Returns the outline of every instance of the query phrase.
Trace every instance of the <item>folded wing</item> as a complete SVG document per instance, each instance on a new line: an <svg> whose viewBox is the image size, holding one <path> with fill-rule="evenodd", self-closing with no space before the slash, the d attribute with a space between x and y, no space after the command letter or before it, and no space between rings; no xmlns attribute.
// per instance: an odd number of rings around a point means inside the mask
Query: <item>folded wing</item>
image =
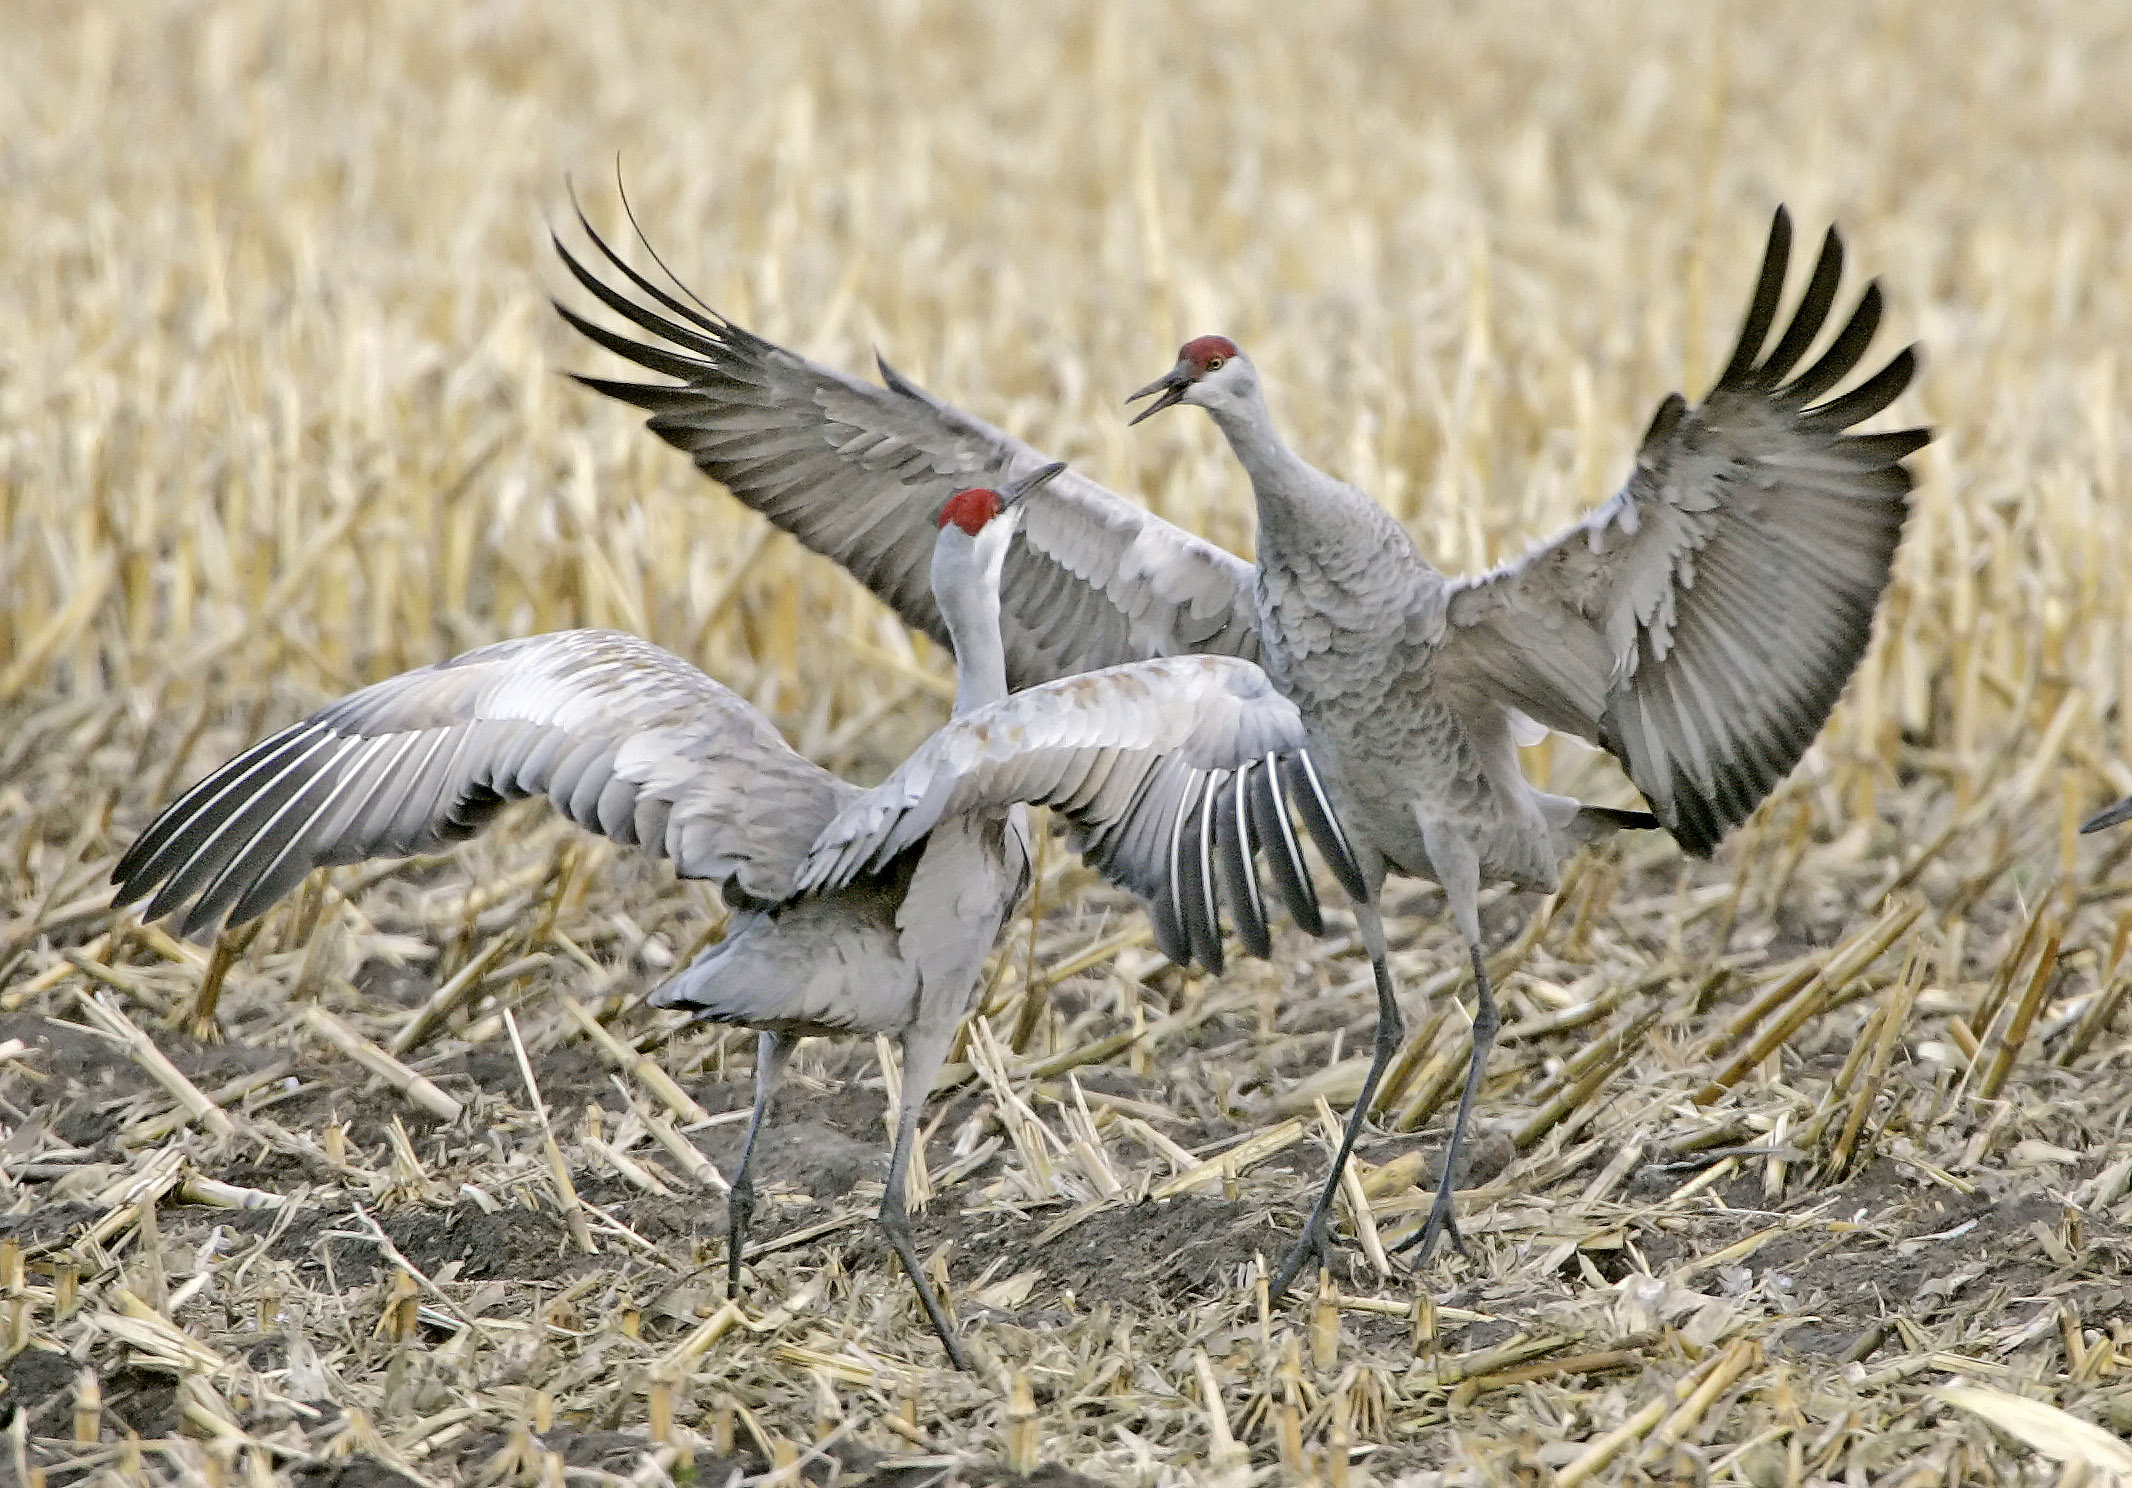
<svg viewBox="0 0 2132 1488"><path fill-rule="evenodd" d="M616 333L558 305L568 323L602 346L676 382L649 384L580 377L585 385L650 412L649 428L691 455L701 470L810 548L842 565L914 627L948 643L928 579L940 505L959 486L1003 484L1048 464L1050 457L930 395L881 363L885 387L862 382L787 351L706 310L682 302L630 267L585 223L611 277L597 275L556 240L556 251L584 289L652 338L649 342ZM1122 662L1192 652L1257 656L1252 566L1070 470L1030 497L1003 571L1003 629L1010 685L1017 688Z"/></svg>
<svg viewBox="0 0 2132 1488"><path fill-rule="evenodd" d="M1734 356L1705 401L1691 409L1676 393L1660 405L1626 487L1585 519L1512 563L1455 584L1438 662L1443 680L1600 745L1619 757L1655 812L1688 851L1705 855L1789 773L1823 724L1866 647L1906 516L1913 474L1901 461L1931 439L1927 429L1853 436L1847 430L1889 406L1914 375L1913 347L1847 392L1817 403L1858 366L1878 325L1882 298L1873 284L1820 358L1795 373L1832 309L1843 263L1842 243L1832 228L1789 327L1765 357L1761 350L1776 317L1790 255L1790 218L1778 209L1759 280Z"/></svg>
<svg viewBox="0 0 2132 1488"><path fill-rule="evenodd" d="M121 903L152 895L148 918L185 908L184 934L197 934L227 911L234 923L259 915L316 866L420 852L473 834L509 799L542 794L582 827L673 859L681 875L716 880L743 903L787 898L808 845L857 790L793 752L752 706L678 657L636 637L610 631L576 630L508 641L394 677L341 699L250 749L204 779L153 821L113 870Z"/></svg>
<svg viewBox="0 0 2132 1488"><path fill-rule="evenodd" d="M1254 664L1229 657L1187 656L1126 665L1043 684L957 718L922 745L888 780L847 804L817 840L798 879L802 888L832 888L883 865L954 813L1002 809L1016 802L1047 805L1070 824L1074 848L1099 871L1146 902L1164 954L1221 970L1220 905L1226 900L1246 948L1265 955L1271 948L1255 858L1264 851L1279 892L1303 928L1319 934L1323 927L1300 847L1299 817L1345 885L1359 894L1362 880L1307 759L1301 716Z"/></svg>

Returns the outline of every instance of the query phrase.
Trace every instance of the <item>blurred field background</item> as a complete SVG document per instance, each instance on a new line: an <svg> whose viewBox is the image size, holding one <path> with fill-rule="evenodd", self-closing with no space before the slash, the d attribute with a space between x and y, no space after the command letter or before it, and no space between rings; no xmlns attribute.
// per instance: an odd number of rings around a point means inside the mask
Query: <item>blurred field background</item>
<svg viewBox="0 0 2132 1488"><path fill-rule="evenodd" d="M2066 1421L2132 1422L2126 1230L2126 844L2075 840L2071 825L2132 785L2120 720L2128 688L2123 340L2132 320L2132 14L2100 5L1318 4L998 5L12 3L0 65L0 1029L0 1333L16 1470L126 1482L602 1481L777 1470L991 1474L1055 1462L1107 1482L2101 1482L2113 1443ZM1194 333L1221 329L1253 350L1297 448L1379 496L1447 568L1503 557L1611 491L1660 395L1700 391L1730 345L1772 206L1788 201L1807 240L1832 219L1890 299L1881 346L1921 340L1926 371L1897 412L1938 426L1876 647L1808 765L1709 866L1650 840L1581 863L1555 899L1493 907L1512 1023L1482 1113L1500 1150L1468 1199L1475 1258L1379 1275L1364 1244L1315 1299L1264 1312L1255 1252L1277 1258L1325 1152L1313 1099L1352 1096L1370 1007L1354 946L1300 941L1216 984L1160 970L1114 902L1053 851L1033 922L1017 925L937 1134L931 1226L985 1369L950 1377L884 1250L850 1225L763 1255L736 1313L719 1292L723 1196L658 1130L700 1116L608 1059L641 1048L714 1112L744 1103L750 1041L656 1021L638 999L717 925L711 898L526 810L451 858L395 875L344 869L209 954L109 912L102 875L154 806L244 742L361 683L503 636L588 623L636 630L705 665L832 767L876 774L945 715L944 660L560 369L605 370L547 308L573 179L597 226L621 232L616 160L650 241L711 305L786 346L863 373L872 355L1216 541L1249 552L1249 492L1204 419L1176 414L1128 434L1121 402ZM1416 1041L1388 1096L1357 1219L1392 1234L1417 1211L1462 1033L1456 946L1419 888L1392 903ZM809 1051L784 1109L801 1133L763 1235L872 1211L883 1095L870 1048ZM1610 771L1563 746L1531 760L1560 787L1607 791ZM341 1050L348 1039L405 1056L377 1082ZM543 1119L517 1070L508 1007L544 1086ZM859 1153L845 1182L819 1171L830 1138ZM724 1165L738 1128L714 1121L697 1143ZM407 1038L440 986L461 1002ZM214 1104L184 1120L181 1068ZM1203 1161L1241 1138L1264 1166Z"/></svg>

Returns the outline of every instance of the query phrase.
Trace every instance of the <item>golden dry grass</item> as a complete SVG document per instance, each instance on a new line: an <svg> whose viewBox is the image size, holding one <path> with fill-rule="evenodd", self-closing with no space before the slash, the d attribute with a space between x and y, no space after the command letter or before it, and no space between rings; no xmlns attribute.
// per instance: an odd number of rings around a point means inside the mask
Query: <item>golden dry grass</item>
<svg viewBox="0 0 2132 1488"><path fill-rule="evenodd" d="M144 4L121 8L16 0L0 61L0 743L0 1334L14 1471L180 1481L577 1481L904 1459L973 1476L1052 1461L1110 1482L2071 1482L2108 1448L2012 1397L2130 1422L2123 844L2069 834L2084 809L2132 788L2117 720L2131 682L2119 341L2132 316L2121 204L2132 199L2132 21L2111 6L1489 5L962 7ZM651 238L710 301L762 333L852 369L877 345L916 378L1218 541L1249 548L1244 484L1197 417L1125 431L1119 403L1192 332L1223 328L1253 348L1300 449L1380 495L1447 566L1499 557L1608 491L1659 395L1703 383L1734 325L1770 206L1840 223L1927 367L1904 410L1939 426L1877 645L1809 763L1709 866L1647 841L1581 863L1553 901L1492 904L1513 1026L1492 1069L1465 1259L1381 1277L1351 1238L1326 1292L1269 1312L1256 1288L1324 1154L1313 1098L1351 1095L1370 1008L1354 946L1298 939L1217 984L1160 971L1112 900L1054 852L1033 924L1018 924L935 1137L930 1225L984 1369L955 1378L868 1232L882 1096L870 1049L818 1048L801 1059L761 1234L824 1233L763 1254L737 1312L718 1293L722 1202L680 1124L744 1102L748 1042L651 1018L638 998L717 922L708 897L529 810L441 863L320 881L213 956L110 915L101 877L156 803L247 739L360 682L497 637L574 624L621 624L699 660L833 766L878 770L940 717L940 658L556 369L599 365L544 306L567 172L610 226L617 155ZM1409 1224L1460 1044L1456 951L1424 890L1391 903L1417 1041L1363 1164L1373 1230ZM1596 791L1608 773L1562 749L1532 768ZM521 1034L546 1101L544 1128L511 1048ZM612 1073L640 1049L681 1082ZM729 1164L734 1127L715 1121L695 1141ZM440 987L465 1001L409 1034ZM1239 1141L1262 1162L1193 1166Z"/></svg>

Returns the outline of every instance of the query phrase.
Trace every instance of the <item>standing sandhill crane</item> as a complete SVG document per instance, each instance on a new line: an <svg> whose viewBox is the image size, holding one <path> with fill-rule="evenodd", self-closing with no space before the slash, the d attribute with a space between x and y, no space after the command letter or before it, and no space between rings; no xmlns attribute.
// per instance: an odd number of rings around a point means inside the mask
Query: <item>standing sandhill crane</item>
<svg viewBox="0 0 2132 1488"><path fill-rule="evenodd" d="M1882 303L1873 283L1819 360L1792 375L1823 327L1842 276L1842 240L1831 227L1792 322L1765 358L1791 255L1791 221L1778 209L1735 353L1711 392L1693 409L1676 392L1659 405L1625 488L1582 520L1513 561L1478 575L1451 579L1424 560L1402 526L1366 495L1304 463L1278 435L1251 360L1220 335L1188 341L1171 371L1132 397L1156 399L1133 422L1180 402L1205 407L1250 478L1258 510L1257 618L1265 670L1297 705L1372 899L1390 869L1437 881L1470 955L1476 991L1472 1052L1435 1202L1417 1236L1424 1259L1442 1231L1458 1239L1451 1199L1463 1140L1498 1020L1480 935L1476 897L1484 880L1551 892L1572 843L1629 820L1533 789L1518 764L1514 737L1532 723L1576 735L1613 753L1682 848L1703 857L1789 773L1823 724L1866 647L1907 513L1912 474L1900 461L1930 441L1924 428L1856 437L1845 431L1891 404L1914 375L1914 347L1845 394L1815 403L1855 369L1876 331ZM1326 1186L1275 1288L1282 1291L1315 1244L1349 1150L1403 1029L1372 901L1357 914L1378 975L1379 1015L1373 1058Z"/></svg>
<svg viewBox="0 0 2132 1488"><path fill-rule="evenodd" d="M2078 830L2084 834L2096 832L2118 824L2132 817L2132 797L2126 797L2096 813L2082 823Z"/></svg>
<svg viewBox="0 0 2132 1488"><path fill-rule="evenodd" d="M1621 826L1664 825L1689 852L1706 855L1798 762L1861 656L1907 510L1907 456L1929 440L1927 431L1848 435L1902 392L1915 367L1908 349L1846 395L1815 403L1856 367L1877 327L1881 296L1871 284L1825 354L1787 383L1826 321L1842 270L1842 244L1832 229L1789 328L1764 358L1790 258L1790 218L1779 208L1737 352L1707 399L1692 409L1676 393L1659 406L1627 487L1581 522L1511 565L1459 580L1436 571L1381 506L1294 457L1271 426L1253 367L1225 337L1199 338L1146 394L1208 407L1252 477L1260 518L1256 567L1073 473L1031 498L1005 558L1002 629L1008 678L1018 685L1169 652L1218 652L1258 659L1301 709L1335 817L1322 836L1354 849L1333 866L1355 902L1380 1001L1372 1063L1329 1179L1278 1284L1321 1248L1328 1200L1403 1027L1374 901L1391 869L1439 880L1473 959L1477 993L1473 1051L1434 1206L1416 1238L1426 1251L1448 1229L1458 1157L1498 1017L1480 952L1476 898L1483 877L1549 888L1570 845ZM746 504L854 574L915 627L939 637L943 621L923 583L924 524L945 490L970 471L1041 465L1043 454L920 389L884 363L879 387L804 359L662 289L626 263L579 215L581 227L622 282L610 283L554 244L579 284L660 344L613 332L559 305L563 317L596 343L676 382L580 381L650 412L649 426ZM1517 765L1512 733L1533 722L1593 740L1620 758L1656 815L1608 811L1532 790Z"/></svg>
<svg viewBox="0 0 2132 1488"><path fill-rule="evenodd" d="M1273 779L1309 788L1300 715L1253 663L1215 655L1160 658L1008 694L999 623L1001 566L1025 498L1064 468L1054 464L1007 487L958 490L939 507L929 578L958 666L954 717L876 789L862 791L795 753L748 703L679 658L635 636L587 629L506 641L371 685L275 735L202 780L144 830L113 870L120 904L154 893L146 917L183 911L185 934L259 915L315 866L419 852L479 831L505 801L542 793L581 826L672 859L681 876L714 880L737 915L725 938L651 995L650 1003L760 1030L755 1098L729 1200L728 1284L736 1292L753 1202L751 1159L794 1038L866 1032L898 1036L904 1056L903 1100L879 1220L955 1365L968 1361L913 1251L904 1185L918 1114L976 992L985 956L1030 882L1026 805L1051 804L1067 821L1076 851L1146 901L1180 957L1219 938L1204 922L1216 880L1258 904L1253 855L1262 843L1299 919L1315 917L1287 805ZM1315 797L1298 812L1309 826L1328 814Z"/></svg>

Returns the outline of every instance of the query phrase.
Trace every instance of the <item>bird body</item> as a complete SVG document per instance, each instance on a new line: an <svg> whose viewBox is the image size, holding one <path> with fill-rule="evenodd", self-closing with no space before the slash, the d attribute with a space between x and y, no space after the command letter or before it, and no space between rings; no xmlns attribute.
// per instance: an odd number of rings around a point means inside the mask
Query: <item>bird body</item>
<svg viewBox="0 0 2132 1488"><path fill-rule="evenodd" d="M655 991L648 1000L655 1007L684 1010L711 1021L754 1027L786 1038L878 1034L905 1040L919 1024L955 1029L966 1014L984 956L1027 889L1030 862L1025 813L1011 808L951 819L890 867L822 894L801 893L781 904L735 915L723 939Z"/></svg>
<svg viewBox="0 0 2132 1488"><path fill-rule="evenodd" d="M1403 1028L1373 903L1388 868L1437 881L1470 954L1477 997L1473 1052L1435 1205L1415 1240L1426 1252L1440 1232L1458 1236L1450 1209L1458 1156L1498 1017L1482 952L1476 895L1489 880L1550 891L1573 843L1618 825L1663 823L1689 851L1706 855L1799 760L1862 654L1908 510L1909 472L1900 462L1930 437L1922 430L1857 437L1846 431L1900 394L1915 366L1908 349L1848 394L1815 403L1854 369L1877 327L1881 299L1872 285L1819 361L1795 371L1821 330L1841 276L1841 242L1831 230L1792 323L1764 358L1790 258L1790 219L1779 210L1737 349L1713 391L1693 410L1676 393L1660 404L1627 487L1583 520L1508 565L1455 579L1429 565L1388 512L1292 453L1275 427L1255 365L1225 336L1188 341L1170 372L1133 396L1157 399L1139 417L1185 402L1206 408L1250 479L1259 515L1256 610L1266 671L1298 707L1364 883L1360 925L1378 972L1379 1020L1372 1065L1304 1237L1275 1282L1282 1291L1316 1247L1341 1167ZM1647 822L1539 792L1525 779L1514 748L1521 723L1565 729L1615 753L1655 810Z"/></svg>
<svg viewBox="0 0 2132 1488"><path fill-rule="evenodd" d="M1297 703L1317 762L1373 892L1388 870L1439 880L1426 840L1432 828L1471 845L1481 878L1551 893L1565 854L1592 833L1591 822L1578 823L1581 804L1536 790L1524 776L1515 750L1521 714L1465 677L1443 656L1457 584L1427 561L1402 525L1365 493L1308 465L1282 442L1266 411L1254 368L1232 398L1205 404L1251 479L1259 515L1255 607L1263 666L1281 692Z"/></svg>
<svg viewBox="0 0 2132 1488"><path fill-rule="evenodd" d="M750 1025L781 1036L823 1032L873 1032L900 1037L927 1090L975 993L983 959L1029 884L1031 860L1026 806L1019 802L973 801L867 873L816 895L804 859L794 859L788 898L740 922L726 941L652 995L653 1005L688 1010L708 1019ZM999 622L999 578L1012 520L997 523L997 493L976 487L953 495L942 509L929 576L957 660L956 719L967 719L1007 698ZM809 852L836 817L865 794L839 781L838 789L816 798L832 810L809 816Z"/></svg>

